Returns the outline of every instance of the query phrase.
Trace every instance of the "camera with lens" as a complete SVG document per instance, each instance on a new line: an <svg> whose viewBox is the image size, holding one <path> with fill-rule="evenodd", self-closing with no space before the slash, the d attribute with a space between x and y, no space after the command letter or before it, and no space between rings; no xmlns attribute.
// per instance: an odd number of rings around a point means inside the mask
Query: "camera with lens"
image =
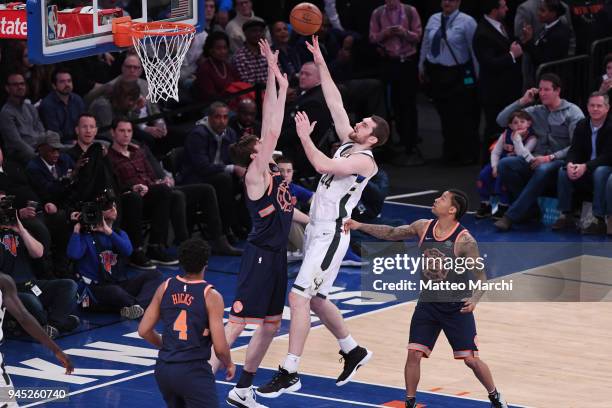
<svg viewBox="0 0 612 408"><path fill-rule="evenodd" d="M14 206L15 196L5 196L0 199L0 225L5 226L12 226L17 225L16 210Z"/></svg>
<svg viewBox="0 0 612 408"><path fill-rule="evenodd" d="M103 212L112 208L116 200L116 197L112 189L106 189L94 201L84 202L80 204L80 215L78 221L81 225L82 232L92 232L96 226L102 224Z"/></svg>

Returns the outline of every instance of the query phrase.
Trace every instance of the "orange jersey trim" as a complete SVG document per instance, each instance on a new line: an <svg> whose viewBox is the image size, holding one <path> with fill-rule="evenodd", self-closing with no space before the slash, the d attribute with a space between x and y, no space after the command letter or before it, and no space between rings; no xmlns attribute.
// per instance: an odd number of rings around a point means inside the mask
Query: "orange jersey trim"
<svg viewBox="0 0 612 408"><path fill-rule="evenodd" d="M273 204L270 204L269 206L259 211L258 213L262 219L270 215L274 212L276 211Z"/></svg>
<svg viewBox="0 0 612 408"><path fill-rule="evenodd" d="M178 275L177 274L176 279L184 283L188 284L192 284L207 283L205 280L197 280L189 281L185 279Z"/></svg>
<svg viewBox="0 0 612 408"><path fill-rule="evenodd" d="M459 222L456 222L456 224L452 230L443 238L438 239L436 232L436 228L438 224L437 220L436 223L433 228L432 231L433 238L437 241L442 242L442 241L446 241L448 239L453 235L460 224Z"/></svg>

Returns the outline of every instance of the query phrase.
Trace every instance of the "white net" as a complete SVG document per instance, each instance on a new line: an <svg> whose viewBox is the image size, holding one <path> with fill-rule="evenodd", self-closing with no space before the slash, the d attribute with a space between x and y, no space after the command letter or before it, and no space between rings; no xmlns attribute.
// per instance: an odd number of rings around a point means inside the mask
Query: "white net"
<svg viewBox="0 0 612 408"><path fill-rule="evenodd" d="M171 23L150 27L145 23L132 26L132 30L142 34L132 36L133 43L143 65L148 83L148 98L151 102L166 101L171 98L178 100L178 85L181 66L195 33L195 28Z"/></svg>

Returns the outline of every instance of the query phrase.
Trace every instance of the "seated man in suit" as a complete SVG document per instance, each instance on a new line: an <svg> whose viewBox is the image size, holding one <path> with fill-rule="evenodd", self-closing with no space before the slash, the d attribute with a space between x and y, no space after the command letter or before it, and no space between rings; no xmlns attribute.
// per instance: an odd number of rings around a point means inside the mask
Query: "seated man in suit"
<svg viewBox="0 0 612 408"><path fill-rule="evenodd" d="M610 107L608 95L596 92L589 97L588 106L589 117L581 120L576 127L570 148L567 154L565 166L559 169L557 184L559 203L558 207L562 214L552 227L553 230L559 230L570 227L574 227L575 223L570 214L572 209L572 203L575 190L593 191L593 209L594 221L580 231L584 234L606 234L606 224L604 219L606 212L606 182L612 172L612 123L608 114Z"/></svg>

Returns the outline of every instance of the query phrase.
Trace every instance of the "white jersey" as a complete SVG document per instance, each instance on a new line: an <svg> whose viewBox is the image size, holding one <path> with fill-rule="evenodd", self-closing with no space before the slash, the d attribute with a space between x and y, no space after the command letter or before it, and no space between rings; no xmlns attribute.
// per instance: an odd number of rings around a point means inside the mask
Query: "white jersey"
<svg viewBox="0 0 612 408"><path fill-rule="evenodd" d="M375 163L375 168L372 174L367 177L355 174L341 177L330 174L326 174L322 176L318 185L309 214L310 218L313 223L320 222L342 222L351 216L352 211L359 202L362 193L369 180L377 173L378 169ZM334 159L342 157L347 157L352 154L363 154L369 156L374 161L373 155L371 150L365 150L349 153L349 150L354 146L354 142L347 142L340 146L334 155Z"/></svg>

